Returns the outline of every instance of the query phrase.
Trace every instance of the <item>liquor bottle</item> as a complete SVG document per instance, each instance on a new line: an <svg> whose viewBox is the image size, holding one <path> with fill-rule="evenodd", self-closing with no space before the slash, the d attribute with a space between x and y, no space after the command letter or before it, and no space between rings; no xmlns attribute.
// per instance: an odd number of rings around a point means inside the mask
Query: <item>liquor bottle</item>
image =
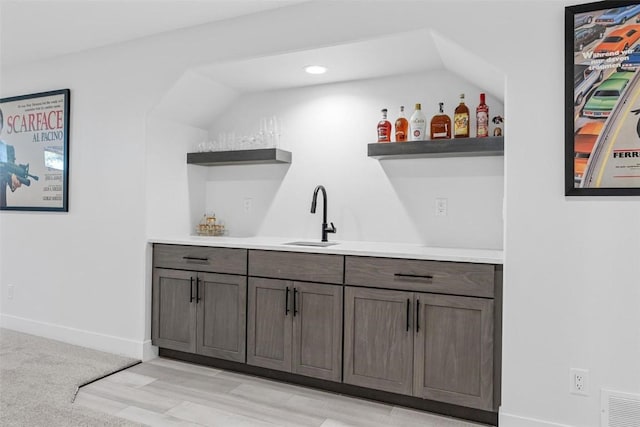
<svg viewBox="0 0 640 427"><path fill-rule="evenodd" d="M378 138L378 142L391 142L391 133L392 127L391 123L387 119L387 108L381 110L382 114L382 119L378 123L377 128Z"/></svg>
<svg viewBox="0 0 640 427"><path fill-rule="evenodd" d="M447 139L451 138L451 119L444 113L443 106L444 105L441 101L439 104L439 110L438 114L434 115L431 120L430 129L430 135L431 139Z"/></svg>
<svg viewBox="0 0 640 427"><path fill-rule="evenodd" d="M476 110L476 137L487 137L489 134L489 109L485 102L485 93L480 93L480 102Z"/></svg>
<svg viewBox="0 0 640 427"><path fill-rule="evenodd" d="M468 107L464 104L464 94L460 94L460 104L456 108L454 112L454 138L460 138L469 137L469 111Z"/></svg>
<svg viewBox="0 0 640 427"><path fill-rule="evenodd" d="M400 112L398 117L395 122L395 138L396 142L407 142L408 121L405 116L404 110L404 106L400 106Z"/></svg>
<svg viewBox="0 0 640 427"><path fill-rule="evenodd" d="M426 124L427 122L426 117L421 110L421 104L417 103L415 106L415 110L411 117L410 122L410 137L411 141L418 141L426 139Z"/></svg>

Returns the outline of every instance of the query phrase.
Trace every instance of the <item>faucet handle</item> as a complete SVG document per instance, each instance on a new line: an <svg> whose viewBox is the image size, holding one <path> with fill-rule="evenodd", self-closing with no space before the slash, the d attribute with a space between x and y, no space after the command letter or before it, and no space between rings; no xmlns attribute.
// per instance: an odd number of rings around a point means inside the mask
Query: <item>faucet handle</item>
<svg viewBox="0 0 640 427"><path fill-rule="evenodd" d="M336 233L337 230L333 223L334 222L329 223L331 224L331 228L327 227L327 230L325 230L329 233Z"/></svg>

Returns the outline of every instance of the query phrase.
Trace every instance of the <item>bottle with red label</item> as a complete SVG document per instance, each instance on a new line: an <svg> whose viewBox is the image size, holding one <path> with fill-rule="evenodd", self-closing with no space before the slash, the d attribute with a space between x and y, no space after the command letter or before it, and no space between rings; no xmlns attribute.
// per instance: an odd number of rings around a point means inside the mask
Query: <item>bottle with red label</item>
<svg viewBox="0 0 640 427"><path fill-rule="evenodd" d="M485 102L485 94L481 92L480 97L480 102L476 110L476 137L487 137L489 134L489 109Z"/></svg>
<svg viewBox="0 0 640 427"><path fill-rule="evenodd" d="M390 142L391 140L392 125L387 119L387 108L381 110L382 114L382 119L378 123L377 128L378 138L378 142Z"/></svg>

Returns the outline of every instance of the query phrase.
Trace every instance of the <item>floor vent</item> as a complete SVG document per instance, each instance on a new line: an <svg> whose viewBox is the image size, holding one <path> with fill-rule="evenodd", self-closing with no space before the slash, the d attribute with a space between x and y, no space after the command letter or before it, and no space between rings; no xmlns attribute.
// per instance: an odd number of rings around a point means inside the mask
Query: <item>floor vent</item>
<svg viewBox="0 0 640 427"><path fill-rule="evenodd" d="M601 427L640 427L640 395L636 394L632 394L603 389L601 400Z"/></svg>

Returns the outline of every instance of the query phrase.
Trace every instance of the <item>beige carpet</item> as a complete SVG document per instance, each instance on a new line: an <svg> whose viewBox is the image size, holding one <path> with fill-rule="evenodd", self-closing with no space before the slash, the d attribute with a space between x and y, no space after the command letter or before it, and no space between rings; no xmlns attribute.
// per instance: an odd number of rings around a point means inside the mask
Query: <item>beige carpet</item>
<svg viewBox="0 0 640 427"><path fill-rule="evenodd" d="M130 426L137 425L124 420L74 405L73 401L79 387L89 382L138 363L135 359L128 358L0 328L0 425L4 427L13 426L27 427L34 426Z"/></svg>

